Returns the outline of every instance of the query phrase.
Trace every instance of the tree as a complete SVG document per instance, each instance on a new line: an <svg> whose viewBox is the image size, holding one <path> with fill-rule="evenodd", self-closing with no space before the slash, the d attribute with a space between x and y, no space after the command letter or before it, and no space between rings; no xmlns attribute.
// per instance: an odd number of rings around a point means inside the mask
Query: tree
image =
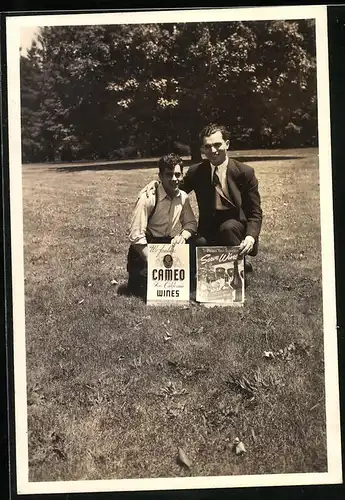
<svg viewBox="0 0 345 500"><path fill-rule="evenodd" d="M41 81L39 116L34 106L32 113L44 120L41 142L49 157L63 155L78 158L113 158L116 150L138 152L144 155L159 155L173 149L177 142L191 145L193 159L197 159L200 154L197 134L201 127L211 121L219 121L228 126L232 135L232 146L238 148L311 145L316 144L316 93L314 23L310 21L262 21L258 22L228 22L47 27L41 29L39 37L41 48L36 50ZM36 92L34 79L25 83Z"/></svg>
<svg viewBox="0 0 345 500"><path fill-rule="evenodd" d="M313 131L316 138L316 100L315 54L310 52L314 36L312 24L282 21L263 22L197 23L127 27L126 36L122 36L115 49L117 63L122 60L121 71L125 65L128 71L118 72L111 89L121 98L118 102L128 110L128 115L140 117L140 122L150 127L148 121L153 115L159 123L159 133L167 138L166 145L170 142L171 135L194 146L197 142L197 133L202 125L210 121L220 121L229 126L237 146L249 145L253 147L292 144L295 137L298 143L303 127L310 124L309 137ZM301 23L303 33L298 29Z"/></svg>
<svg viewBox="0 0 345 500"><path fill-rule="evenodd" d="M36 43L34 42L26 57L20 55L20 71L21 77L20 81L21 89L21 119L22 139L23 161L42 161L44 157L44 147L42 139L42 128L43 122L40 108L41 98L40 93L42 78Z"/></svg>

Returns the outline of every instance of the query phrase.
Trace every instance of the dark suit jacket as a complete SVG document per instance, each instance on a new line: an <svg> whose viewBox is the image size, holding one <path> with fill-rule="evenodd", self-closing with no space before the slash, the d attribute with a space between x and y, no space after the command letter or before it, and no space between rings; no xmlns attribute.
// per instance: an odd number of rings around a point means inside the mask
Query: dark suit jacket
<svg viewBox="0 0 345 500"><path fill-rule="evenodd" d="M258 183L253 168L229 157L227 169L227 179L229 191L229 196L236 214L236 219L242 222L246 228L246 235L252 236L257 242L261 227L262 221L262 212L260 202L260 196L258 190ZM199 219L198 232L202 235L208 235L212 230L214 223L213 217L215 210L215 190L211 180L211 166L207 159L198 164L193 165L189 168L184 178L181 188L187 192L195 191L199 209Z"/></svg>

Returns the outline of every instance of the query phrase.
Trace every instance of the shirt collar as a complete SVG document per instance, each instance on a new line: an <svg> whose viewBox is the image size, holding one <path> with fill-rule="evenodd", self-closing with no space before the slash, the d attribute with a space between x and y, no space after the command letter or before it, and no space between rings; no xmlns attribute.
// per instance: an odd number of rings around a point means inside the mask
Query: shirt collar
<svg viewBox="0 0 345 500"><path fill-rule="evenodd" d="M165 198L171 199L167 194L163 187L162 183L160 182L157 189L157 198L159 202ZM179 192L175 195L178 197L182 196L181 195L181 191L179 189Z"/></svg>
<svg viewBox="0 0 345 500"><path fill-rule="evenodd" d="M217 166L218 170L218 171L223 169L227 166L229 158L227 157L221 164ZM210 162L211 167L212 171L213 172L216 167L215 165L214 165Z"/></svg>

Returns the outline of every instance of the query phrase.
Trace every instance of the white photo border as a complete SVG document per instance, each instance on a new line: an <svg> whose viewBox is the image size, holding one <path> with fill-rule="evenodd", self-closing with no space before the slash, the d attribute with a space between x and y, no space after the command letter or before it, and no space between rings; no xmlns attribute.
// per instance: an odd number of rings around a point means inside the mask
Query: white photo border
<svg viewBox="0 0 345 500"><path fill-rule="evenodd" d="M287 7L232 8L110 12L103 13L9 16L6 21L8 109L9 127L9 156L12 277L13 301L13 344L14 366L15 436L17 494L92 492L198 489L243 487L336 484L342 483L341 444L340 423L335 282L332 179L331 154L327 21L327 5L309 6L303 5ZM301 473L231 476L104 480L44 482L30 482L28 464L28 442L26 390L25 311L24 288L22 174L20 110L20 29L26 27L59 25L136 24L151 23L276 20L277 19L314 19L316 27L318 121L323 127L318 127L322 258L322 272L326 414L328 471L324 473Z"/></svg>

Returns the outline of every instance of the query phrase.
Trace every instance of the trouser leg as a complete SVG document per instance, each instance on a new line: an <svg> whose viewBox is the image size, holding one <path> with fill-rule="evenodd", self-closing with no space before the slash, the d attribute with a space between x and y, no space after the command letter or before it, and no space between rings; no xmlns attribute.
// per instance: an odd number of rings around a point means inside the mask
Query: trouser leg
<svg viewBox="0 0 345 500"><path fill-rule="evenodd" d="M144 259L140 256L133 246L131 245L128 252L127 259L128 285L128 291L136 295L143 295L146 290L146 280L145 271L147 268L147 264Z"/></svg>
<svg viewBox="0 0 345 500"><path fill-rule="evenodd" d="M235 219L228 219L222 222L221 219L217 225L217 221L215 221L215 228L213 232L208 234L198 235L196 239L196 246L238 246L245 236L245 226L239 221Z"/></svg>
<svg viewBox="0 0 345 500"><path fill-rule="evenodd" d="M147 286L147 263L136 250L133 245L130 245L127 257L128 286L128 291L136 295L146 296ZM170 237L166 237L162 238L153 237L151 234L147 234L147 243L170 243L171 239Z"/></svg>
<svg viewBox="0 0 345 500"><path fill-rule="evenodd" d="M231 246L235 246L239 245L245 236L245 226L239 221L235 219L230 219L221 223L218 230L216 237L220 245Z"/></svg>

